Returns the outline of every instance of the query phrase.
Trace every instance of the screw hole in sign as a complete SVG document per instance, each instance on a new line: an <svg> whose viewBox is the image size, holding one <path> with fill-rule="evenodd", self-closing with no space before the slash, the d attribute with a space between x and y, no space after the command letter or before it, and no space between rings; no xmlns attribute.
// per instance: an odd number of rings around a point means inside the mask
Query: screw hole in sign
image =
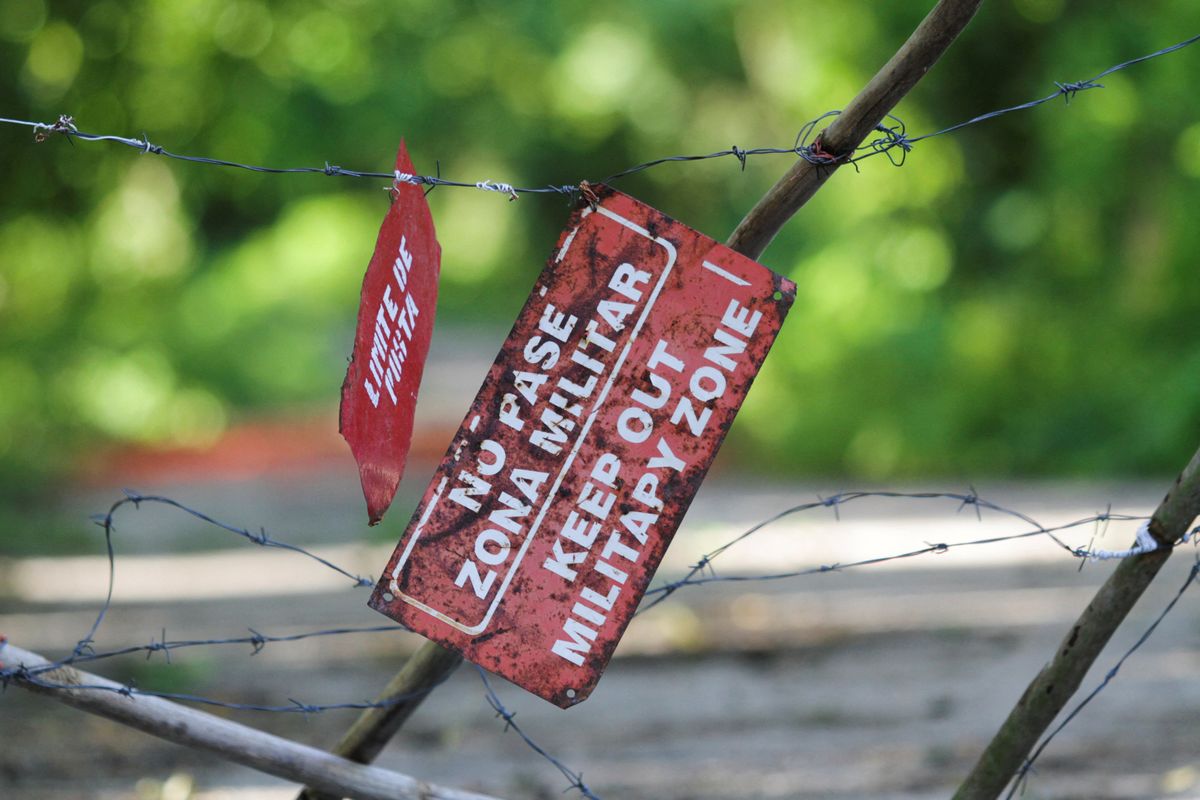
<svg viewBox="0 0 1200 800"><path fill-rule="evenodd" d="M778 301L783 299L783 293L777 289L772 296L773 300Z"/></svg>
<svg viewBox="0 0 1200 800"><path fill-rule="evenodd" d="M573 699L576 697L576 690L572 689L567 689L565 693L568 698Z"/></svg>

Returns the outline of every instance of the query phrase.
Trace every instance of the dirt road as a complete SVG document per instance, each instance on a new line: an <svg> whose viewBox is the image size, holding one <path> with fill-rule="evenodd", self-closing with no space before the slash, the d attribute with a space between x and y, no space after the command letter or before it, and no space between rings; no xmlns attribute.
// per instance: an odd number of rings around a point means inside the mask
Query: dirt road
<svg viewBox="0 0 1200 800"><path fill-rule="evenodd" d="M604 798L945 798L1111 566L1080 564L1042 536L805 577L688 587L635 621L602 684L588 702L566 713L501 682L497 689L526 732L577 771ZM366 592L292 554L263 551L168 511L145 510L121 519L116 604L98 639L104 648L171 639L237 636L249 628L273 634L385 621L365 607ZM1192 592L1100 697L1047 751L1024 797L1099 798L1200 797L1200 713L1198 595ZM0 699L0 798L205 800L291 797L293 789L276 780L183 750L10 688ZM389 633L271 645L252 658L248 646L198 649L110 664L103 674L150 689L196 693L241 703L332 703L371 697L419 640L414 635ZM981 521L952 501L871 500L804 514L757 533L713 562L717 575L753 575L835 563L1028 530L1027 524L986 513ZM464 668L427 702L380 763L428 780L514 797L559 797L567 782L494 717L474 669ZM376 573L391 545L328 524L360 514L355 485L329 475L245 484L156 488L249 527L268 522L273 533L311 546L354 571ZM106 588L104 558L9 560L4 566L2 632L27 648L58 656L82 634ZM814 487L753 486L715 481L703 489L660 574L674 575L754 522L819 494ZM1057 525L1104 509L1145 514L1157 498L1157 486L1000 488L982 495ZM1094 686L1180 586L1194 556L1181 551L1085 683ZM329 746L352 718L346 713L268 715L242 712L234 718L319 746ZM1125 548L1133 536L1129 524L1114 526L1094 546ZM1088 545L1098 528L1089 525L1069 533L1073 544ZM103 493L78 497L80 510L108 505Z"/></svg>

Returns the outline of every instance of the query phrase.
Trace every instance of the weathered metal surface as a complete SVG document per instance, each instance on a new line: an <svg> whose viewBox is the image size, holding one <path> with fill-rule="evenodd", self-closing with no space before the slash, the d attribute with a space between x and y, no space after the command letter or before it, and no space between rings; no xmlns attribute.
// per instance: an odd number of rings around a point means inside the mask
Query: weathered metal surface
<svg viewBox="0 0 1200 800"><path fill-rule="evenodd" d="M435 233L432 217L421 186L399 181L393 190L393 201L382 224L362 288L354 348L342 388L339 429L349 444L358 465L371 525L378 523L393 499L402 475L411 441L416 400L434 323L441 252ZM396 170L412 175L415 171L402 140L396 160Z"/></svg>
<svg viewBox="0 0 1200 800"><path fill-rule="evenodd" d="M581 702L592 691L715 455L795 296L794 283L641 203L608 187L596 187L598 203L576 209L371 597L370 606L563 708Z"/></svg>

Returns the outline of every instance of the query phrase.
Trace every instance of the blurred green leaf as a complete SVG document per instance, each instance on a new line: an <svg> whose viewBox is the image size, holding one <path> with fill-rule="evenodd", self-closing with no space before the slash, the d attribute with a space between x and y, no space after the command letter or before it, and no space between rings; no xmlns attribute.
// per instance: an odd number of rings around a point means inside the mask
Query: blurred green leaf
<svg viewBox="0 0 1200 800"><path fill-rule="evenodd" d="M762 259L800 284L800 297L728 445L746 468L888 480L914 476L1125 475L1172 469L1194 448L1200 415L1200 348L1191 326L1200 308L1196 198L1200 188L1200 113L1191 95L1200 46L1104 78L1106 88L917 145L901 170L878 158L842 172L792 221ZM279 166L334 164L385 170L404 135L419 170L461 180L493 179L528 185L594 180L644 160L679 153L791 143L804 121L842 105L906 37L929 3L845 2L834 15L817 2L520 3L202 0L163 4L140 0L0 3L0 107L5 116L44 120L73 112L82 130L142 136L171 150ZM92 446L115 441L204 443L238 417L300 404L335 403L355 318L358 288L386 202L382 183L315 176L268 176L166 161L121 147L56 139L35 146L27 129L0 128L5 179L0 226L0 479L9 498L41 486ZM1078 79L1181 38L1194 9L1178 0L1147 15L1130 6L1089 6L1054 0L990 2L945 59L897 110L913 135L1053 91L1053 82ZM440 189L429 196L445 252L438 336L466 325L506 330L567 214L560 196L524 197L518 204L476 192ZM619 187L721 239L792 160L764 155L740 169L736 159L663 167L625 179Z"/></svg>

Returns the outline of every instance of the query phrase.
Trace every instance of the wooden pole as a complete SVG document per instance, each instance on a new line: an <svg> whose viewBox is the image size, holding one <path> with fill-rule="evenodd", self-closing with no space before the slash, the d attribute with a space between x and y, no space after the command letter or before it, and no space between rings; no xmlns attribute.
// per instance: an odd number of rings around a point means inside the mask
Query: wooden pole
<svg viewBox="0 0 1200 800"><path fill-rule="evenodd" d="M1105 582L1065 636L1051 660L1030 683L954 796L955 800L992 800L1000 795L1014 778L1036 744L1076 690L1111 637L1171 555L1173 544L1183 536L1200 513L1200 453L1199 449L1155 511L1149 524L1149 529L1160 549L1124 559Z"/></svg>
<svg viewBox="0 0 1200 800"><path fill-rule="evenodd" d="M741 222L727 241L729 247L756 260L786 222L815 194L834 172L875 129L900 100L908 93L936 62L976 13L983 0L940 0L896 53L817 139L823 151L836 159L827 164L814 164L805 160L798 160L767 193Z"/></svg>
<svg viewBox="0 0 1200 800"><path fill-rule="evenodd" d="M371 763L384 747L432 690L443 682L462 662L462 655L427 641L413 654L384 690L378 699L385 707L364 710L332 752L351 761L364 764ZM339 796L324 792L311 785L299 793L298 800L340 800Z"/></svg>
<svg viewBox="0 0 1200 800"><path fill-rule="evenodd" d="M939 0L911 36L819 138L825 152L840 157L851 153L932 67L973 17L984 0ZM800 159L776 184L741 222L727 241L729 248L756 259L782 227L825 182L840 162L818 166ZM413 699L402 717L396 718L364 713L333 751L353 757L369 751L356 749L358 741L370 741L378 745L363 760L368 763L398 729L426 695ZM428 665L421 673L421 685L433 687L459 665L444 648L427 642L413 658ZM407 692L409 686L397 677L378 699L384 703L393 695L391 687L399 685ZM329 800L316 793L303 792L296 800Z"/></svg>
<svg viewBox="0 0 1200 800"><path fill-rule="evenodd" d="M25 689L187 747L208 751L230 760L294 782L311 786L338 798L349 797L358 800L496 800L488 796L425 783L414 778L375 767L367 766L160 698L120 694L121 684L69 667L62 667L37 674L33 681L18 676L11 682ZM44 657L8 642L0 645L0 658L7 667L43 668L49 663ZM107 687L103 690L72 688L83 685ZM39 686L38 681L53 684L55 688Z"/></svg>

